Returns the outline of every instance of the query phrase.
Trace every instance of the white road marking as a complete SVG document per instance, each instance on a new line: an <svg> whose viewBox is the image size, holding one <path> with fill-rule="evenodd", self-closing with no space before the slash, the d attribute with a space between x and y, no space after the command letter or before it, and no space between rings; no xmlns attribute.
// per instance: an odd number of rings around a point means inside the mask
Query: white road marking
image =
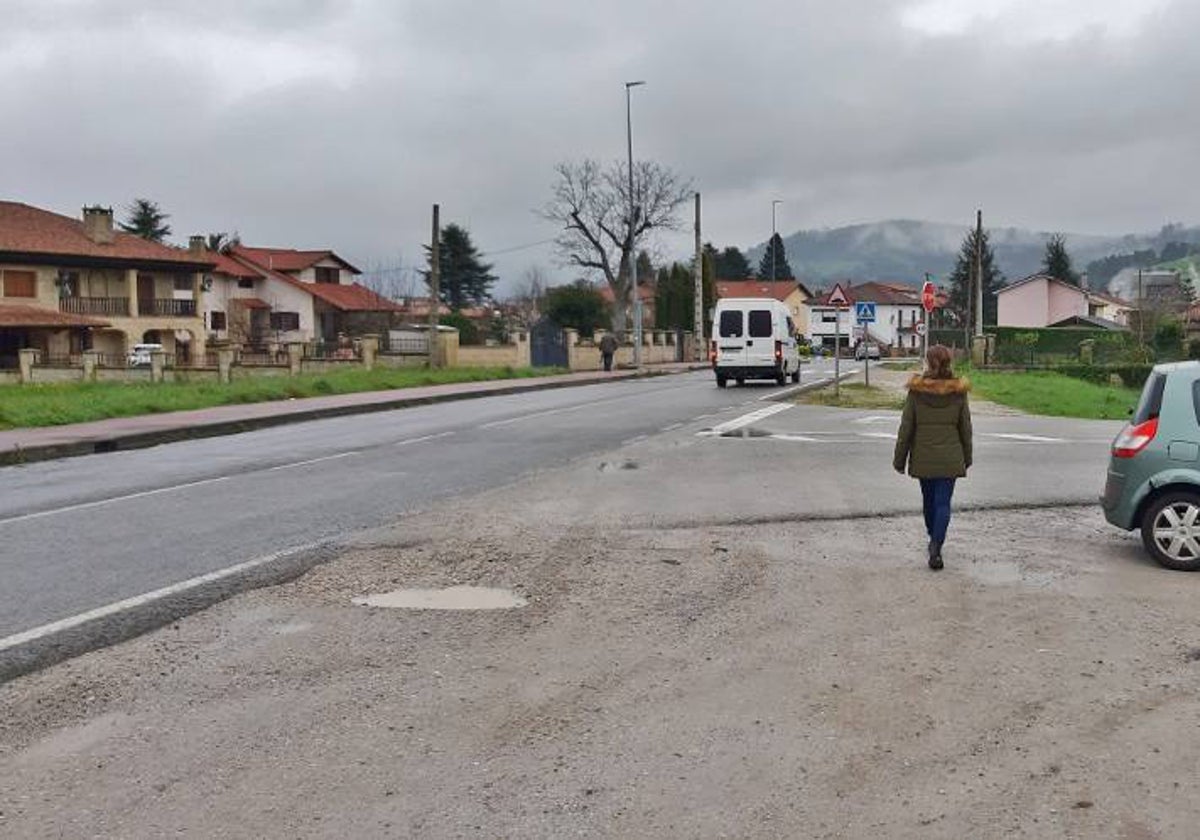
<svg viewBox="0 0 1200 840"><path fill-rule="evenodd" d="M780 440L790 442L821 443L819 439L797 434L772 434L770 439Z"/></svg>
<svg viewBox="0 0 1200 840"><path fill-rule="evenodd" d="M264 472L278 471L340 459L360 454L357 450L297 462L285 464L267 468Z"/></svg>
<svg viewBox="0 0 1200 840"><path fill-rule="evenodd" d="M442 432L443 433L432 434L400 441L391 445L401 447L428 441L447 437L456 434L452 431Z"/></svg>
<svg viewBox="0 0 1200 840"><path fill-rule="evenodd" d="M872 415L855 419L853 422L857 424L869 424L892 423L896 423L896 418L893 416L888 416Z"/></svg>
<svg viewBox="0 0 1200 840"><path fill-rule="evenodd" d="M576 411L597 406L618 402L632 400L644 400L647 395L639 393L590 401L574 405L530 413L482 424L476 428L483 429L497 428L533 419ZM661 388L662 391L681 390L677 387Z"/></svg>
<svg viewBox="0 0 1200 840"><path fill-rule="evenodd" d="M859 437L866 438L878 439L895 440L896 435L894 433L878 432L869 432L867 433L857 433Z"/></svg>
<svg viewBox="0 0 1200 840"><path fill-rule="evenodd" d="M0 526L13 523L41 518L60 514L74 512L141 498L228 481L235 476L222 476L146 491L139 492L105 499L71 505L59 508L0 519Z"/></svg>
<svg viewBox="0 0 1200 840"><path fill-rule="evenodd" d="M1027 442L1040 443L1065 443L1065 439L1026 434L1008 433L985 433L990 437Z"/></svg>
<svg viewBox="0 0 1200 840"><path fill-rule="evenodd" d="M106 617L214 582L320 546L320 542L294 547L257 558L183 581L160 589L126 599L23 632L0 639L0 652L43 638L58 632L76 627L91 621Z"/></svg>
<svg viewBox="0 0 1200 840"><path fill-rule="evenodd" d="M681 428L686 424L682 423L675 423L662 428L660 431L665 433L666 432L670 432Z"/></svg>
<svg viewBox="0 0 1200 840"><path fill-rule="evenodd" d="M711 430L707 430L697 433L701 436L718 436L739 429L787 410L794 408L792 404L785 403L771 405L743 415L715 426Z"/></svg>

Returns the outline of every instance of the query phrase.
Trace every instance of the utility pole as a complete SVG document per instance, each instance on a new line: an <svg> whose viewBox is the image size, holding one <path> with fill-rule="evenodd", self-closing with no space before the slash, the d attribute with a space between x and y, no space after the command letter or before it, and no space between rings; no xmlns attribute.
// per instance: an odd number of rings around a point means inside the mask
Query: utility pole
<svg viewBox="0 0 1200 840"><path fill-rule="evenodd" d="M635 368L641 368L642 352L642 314L637 275L635 250L636 246L636 227L639 213L635 198L633 168L631 114L631 89L643 85L644 81L625 82L627 105L627 134L629 221L627 268L630 285L630 304L634 335L633 362Z"/></svg>
<svg viewBox="0 0 1200 840"><path fill-rule="evenodd" d="M434 369L440 366L439 338L438 329L440 302L440 236L439 205L435 203L432 209L432 224L429 285L430 289L430 309L428 317L428 340L429 366Z"/></svg>
<svg viewBox="0 0 1200 840"><path fill-rule="evenodd" d="M983 337L983 294L982 253L983 249L982 210L977 210L975 267L975 287L974 291L975 307L975 337Z"/></svg>
<svg viewBox="0 0 1200 840"><path fill-rule="evenodd" d="M705 334L703 312L703 259L701 225L701 193L695 192L695 243L694 282L694 328L695 362L704 360Z"/></svg>
<svg viewBox="0 0 1200 840"><path fill-rule="evenodd" d="M1145 316L1143 294L1143 270L1139 267L1138 274L1138 299L1137 304L1138 326L1138 334L1139 348L1144 350L1144 320Z"/></svg>

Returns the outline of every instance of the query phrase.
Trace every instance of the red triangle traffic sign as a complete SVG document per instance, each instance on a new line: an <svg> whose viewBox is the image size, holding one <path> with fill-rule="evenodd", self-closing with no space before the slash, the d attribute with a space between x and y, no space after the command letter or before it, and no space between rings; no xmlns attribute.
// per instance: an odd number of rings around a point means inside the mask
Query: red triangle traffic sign
<svg viewBox="0 0 1200 840"><path fill-rule="evenodd" d="M828 304L835 306L849 306L849 300L840 284L836 284L828 299Z"/></svg>

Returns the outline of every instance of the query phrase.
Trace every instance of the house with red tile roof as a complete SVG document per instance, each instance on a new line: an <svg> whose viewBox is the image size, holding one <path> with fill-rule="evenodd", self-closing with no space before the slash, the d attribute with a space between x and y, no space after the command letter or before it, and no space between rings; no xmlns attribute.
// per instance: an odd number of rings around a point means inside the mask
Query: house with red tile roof
<svg viewBox="0 0 1200 840"><path fill-rule="evenodd" d="M404 311L401 306L354 281L361 271L331 250L304 250L253 247L239 244L220 254L210 254L216 262L211 288L205 299L205 319L213 339L226 340L247 347L260 347L297 341L336 340L338 336L384 332L396 323Z"/></svg>
<svg viewBox="0 0 1200 840"><path fill-rule="evenodd" d="M18 202L0 201L0 366L15 366L18 350L31 347L50 357L74 356L89 348L100 352L108 358L123 359L134 343L161 343L167 352L182 356L205 352L206 333L199 305L205 275L213 269L215 263L201 251L178 248L149 241L114 229L112 208L85 207L79 217L66 216Z"/></svg>
<svg viewBox="0 0 1200 840"><path fill-rule="evenodd" d="M874 281L856 284L848 279L839 283L849 302L849 307L842 307L839 317L837 309L828 302L833 289L809 301L810 319L809 338L815 345L832 347L839 332L844 346L853 346L857 341L865 339L882 347L899 349L907 353L918 352L921 345L918 326L924 319L920 288L904 283ZM867 327L864 335L855 324L854 305L858 301L875 303L875 321ZM941 306L945 303L946 295L939 292Z"/></svg>
<svg viewBox="0 0 1200 840"><path fill-rule="evenodd" d="M717 280L715 285L717 298L772 298L785 304L791 313L793 321L800 332L807 335L809 324L809 312L807 303L812 297L811 292L801 283L794 279L772 281L752 278L740 281Z"/></svg>

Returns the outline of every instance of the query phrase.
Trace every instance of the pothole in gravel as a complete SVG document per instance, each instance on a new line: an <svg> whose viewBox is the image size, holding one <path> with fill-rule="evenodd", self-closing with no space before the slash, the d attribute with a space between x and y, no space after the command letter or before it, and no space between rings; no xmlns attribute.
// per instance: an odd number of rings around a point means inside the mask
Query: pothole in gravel
<svg viewBox="0 0 1200 840"><path fill-rule="evenodd" d="M385 593L352 598L355 605L379 608L423 610L499 610L525 607L528 603L526 599L507 589L466 586L455 586L443 589L403 589Z"/></svg>

